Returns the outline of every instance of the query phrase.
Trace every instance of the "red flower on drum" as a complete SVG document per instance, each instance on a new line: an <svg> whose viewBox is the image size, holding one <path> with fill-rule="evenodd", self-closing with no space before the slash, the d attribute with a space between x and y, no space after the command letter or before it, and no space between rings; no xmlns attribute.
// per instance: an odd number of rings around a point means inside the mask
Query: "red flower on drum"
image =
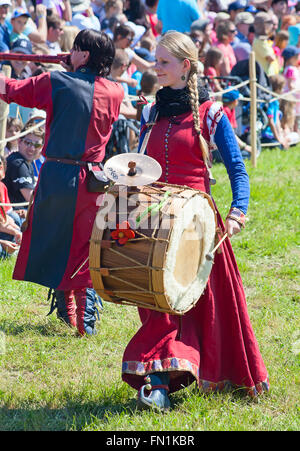
<svg viewBox="0 0 300 451"><path fill-rule="evenodd" d="M126 244L127 240L135 237L135 232L131 229L129 224L128 221L124 221L120 224L117 224L117 229L111 232L111 235L112 239L116 240L117 244L122 245Z"/></svg>

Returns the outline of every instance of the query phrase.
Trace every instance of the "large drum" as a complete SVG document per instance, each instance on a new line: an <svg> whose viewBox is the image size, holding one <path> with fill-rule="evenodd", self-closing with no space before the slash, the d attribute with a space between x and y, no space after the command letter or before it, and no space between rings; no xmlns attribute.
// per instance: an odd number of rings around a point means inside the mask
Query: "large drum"
<svg viewBox="0 0 300 451"><path fill-rule="evenodd" d="M120 304L127 304L173 314L181 315L191 309L199 299L205 288L213 263L212 259L205 258L214 246L217 226L216 213L212 200L206 193L182 186L158 183L136 188L117 185L109 189L99 210L94 225L90 245L89 259L91 276L94 288L104 300Z"/></svg>

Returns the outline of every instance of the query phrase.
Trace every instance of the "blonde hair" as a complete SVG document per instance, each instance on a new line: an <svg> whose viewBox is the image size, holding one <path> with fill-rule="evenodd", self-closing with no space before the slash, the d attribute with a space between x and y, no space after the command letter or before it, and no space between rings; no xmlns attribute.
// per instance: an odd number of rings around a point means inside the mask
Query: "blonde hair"
<svg viewBox="0 0 300 451"><path fill-rule="evenodd" d="M159 45L163 47L179 60L183 61L187 58L190 62L190 71L188 77L187 84L193 117L194 127L199 137L199 144L205 164L209 164L209 152L207 143L201 134L199 108L198 80L197 76L198 70L198 49L190 38L190 37L182 33L175 31L167 31L161 38L158 43Z"/></svg>

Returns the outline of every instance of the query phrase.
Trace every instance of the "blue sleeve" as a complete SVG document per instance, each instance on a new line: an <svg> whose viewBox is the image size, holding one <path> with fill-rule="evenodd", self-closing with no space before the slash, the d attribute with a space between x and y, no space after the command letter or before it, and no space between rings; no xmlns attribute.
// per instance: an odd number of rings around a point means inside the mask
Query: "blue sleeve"
<svg viewBox="0 0 300 451"><path fill-rule="evenodd" d="M144 117L142 113L141 117L140 126L140 133L138 147L137 153L139 153L142 145L142 143L146 133L146 129L143 130L143 126L145 125L145 121L146 122ZM147 148L145 152L145 156L147 153Z"/></svg>
<svg viewBox="0 0 300 451"><path fill-rule="evenodd" d="M218 124L215 133L215 142L224 162L230 180L233 200L231 206L231 207L235 207L241 210L245 215L247 212L250 194L249 177L246 170L234 132L226 115L224 114Z"/></svg>

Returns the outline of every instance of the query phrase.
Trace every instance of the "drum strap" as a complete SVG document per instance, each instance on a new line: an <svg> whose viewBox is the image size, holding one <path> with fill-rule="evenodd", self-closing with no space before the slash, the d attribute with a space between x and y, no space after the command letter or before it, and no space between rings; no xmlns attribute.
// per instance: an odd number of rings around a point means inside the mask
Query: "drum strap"
<svg viewBox="0 0 300 451"><path fill-rule="evenodd" d="M155 104L151 108L148 122L146 123L147 129L146 133L143 140L142 145L140 149L139 153L144 154L146 150L147 145L149 140L152 129L156 122L158 115L158 111Z"/></svg>

